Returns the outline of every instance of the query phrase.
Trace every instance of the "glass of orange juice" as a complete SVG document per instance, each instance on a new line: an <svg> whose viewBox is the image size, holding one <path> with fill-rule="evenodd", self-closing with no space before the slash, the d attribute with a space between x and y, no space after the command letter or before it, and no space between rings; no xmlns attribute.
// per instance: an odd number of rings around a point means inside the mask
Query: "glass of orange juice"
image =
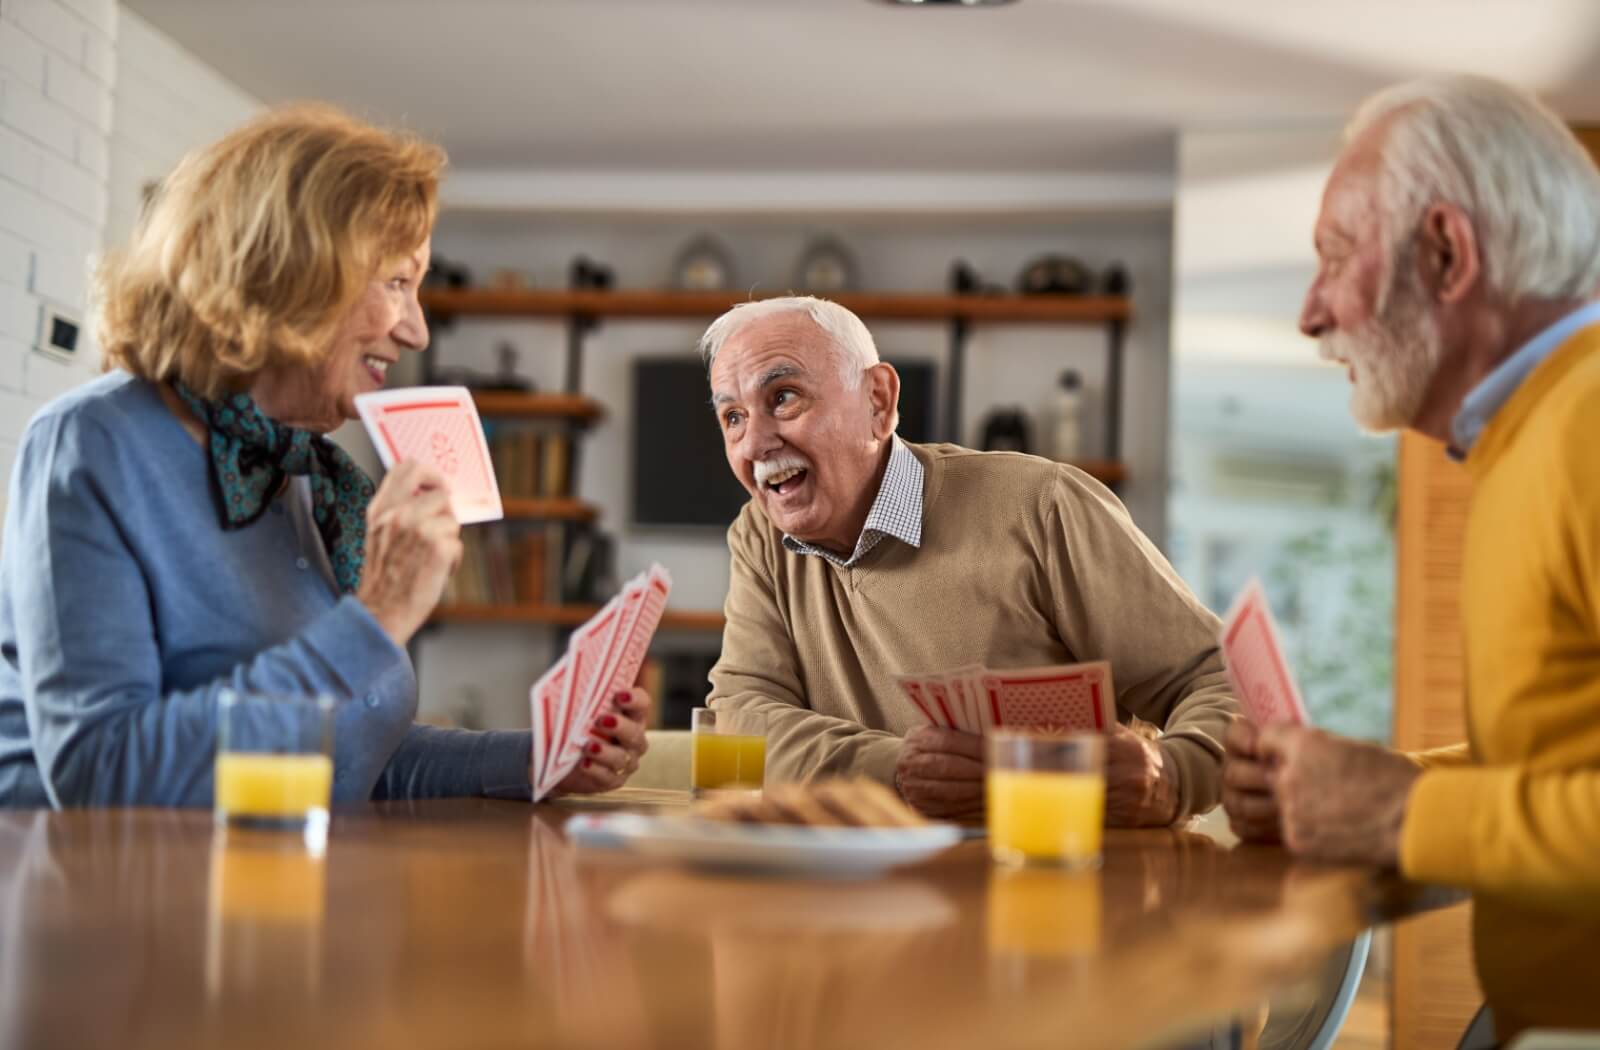
<svg viewBox="0 0 1600 1050"><path fill-rule="evenodd" d="M302 833L308 847L319 851L326 841L333 774L333 700L327 697L307 698L262 695L225 690L220 697L213 811L218 825L237 828L290 830Z"/></svg>
<svg viewBox="0 0 1600 1050"><path fill-rule="evenodd" d="M766 745L766 718L764 714L744 711L697 708L691 712L691 793L697 797L720 791L759 791L763 786Z"/></svg>
<svg viewBox="0 0 1600 1050"><path fill-rule="evenodd" d="M1009 867L1047 866L1075 870L1093 869L1100 864L1105 800L1104 739L1097 733L1059 735L998 731L987 737L986 797L988 836L993 860Z"/></svg>

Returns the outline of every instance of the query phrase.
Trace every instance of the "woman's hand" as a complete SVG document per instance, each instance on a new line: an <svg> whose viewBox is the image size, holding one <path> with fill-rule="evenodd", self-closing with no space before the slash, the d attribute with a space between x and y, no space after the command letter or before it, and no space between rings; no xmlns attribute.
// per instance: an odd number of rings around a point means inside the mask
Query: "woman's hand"
<svg viewBox="0 0 1600 1050"><path fill-rule="evenodd" d="M640 758L648 749L646 727L652 705L651 697L642 689L636 687L629 691L617 693L591 725L582 760L572 772L557 785L553 795L598 793L620 788L638 767Z"/></svg>
<svg viewBox="0 0 1600 1050"><path fill-rule="evenodd" d="M361 582L356 595L395 643L403 648L437 605L447 581L462 557L461 529L450 508L446 479L436 469L408 460L398 465L385 476L366 512L367 532Z"/></svg>

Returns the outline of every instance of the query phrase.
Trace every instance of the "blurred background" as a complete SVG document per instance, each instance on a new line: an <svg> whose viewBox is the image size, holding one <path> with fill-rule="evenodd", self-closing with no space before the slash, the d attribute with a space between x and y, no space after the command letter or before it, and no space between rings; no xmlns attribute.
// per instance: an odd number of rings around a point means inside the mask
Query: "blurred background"
<svg viewBox="0 0 1600 1050"><path fill-rule="evenodd" d="M465 382L478 388L509 511L506 523L471 529L471 553L434 625L416 645L424 718L476 728L527 725L527 689L596 600L656 559L674 572L673 613L649 671L667 724L684 724L716 656L727 565L723 530L742 500L725 466L692 344L720 305L749 295L811 290L856 304L905 378L903 434L1071 459L1109 483L1202 599L1220 613L1250 576L1264 580L1315 722L1385 742L1393 732L1397 443L1358 434L1346 414L1347 384L1294 329L1313 266L1309 232L1343 121L1362 96L1395 80L1436 70L1485 72L1538 90L1576 125L1600 119L1600 5L1590 0L1026 0L995 6L838 0L0 0L0 471L8 472L23 425L35 407L97 372L82 259L130 232L144 192L182 156L274 102L321 98L441 141L451 154L428 294L434 345L390 382ZM376 468L359 429L338 437Z"/></svg>

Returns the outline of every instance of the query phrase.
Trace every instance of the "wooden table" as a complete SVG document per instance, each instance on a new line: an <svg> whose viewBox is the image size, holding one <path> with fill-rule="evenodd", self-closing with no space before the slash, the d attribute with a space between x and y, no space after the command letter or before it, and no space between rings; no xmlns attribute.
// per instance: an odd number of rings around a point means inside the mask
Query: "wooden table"
<svg viewBox="0 0 1600 1050"><path fill-rule="evenodd" d="M274 841L214 837L209 813L154 810L0 813L0 1047L225 1047L356 1048L578 1046L675 1048L1125 1046L1172 1040L1232 1016L1259 1017L1263 1001L1317 972L1325 957L1368 925L1440 903L1415 887L1364 871L1296 866L1278 849L1225 848L1185 831L1111 832L1099 875L1076 877L993 869L980 842L968 842L925 864L862 883L715 877L570 846L559 829L572 807L477 801L375 804L336 814L329 851L321 861Z"/></svg>

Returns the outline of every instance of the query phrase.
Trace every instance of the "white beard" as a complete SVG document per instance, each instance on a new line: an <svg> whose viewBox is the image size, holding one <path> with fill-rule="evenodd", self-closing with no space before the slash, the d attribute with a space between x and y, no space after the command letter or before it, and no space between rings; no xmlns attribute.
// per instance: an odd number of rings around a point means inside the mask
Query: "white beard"
<svg viewBox="0 0 1600 1050"><path fill-rule="evenodd" d="M1416 421L1444 353L1437 321L1427 308L1419 281L1409 267L1407 253L1401 253L1395 265L1397 275L1381 298L1373 318L1355 332L1335 331L1322 338L1318 356L1347 364L1355 370L1350 410L1358 426L1371 433L1380 433L1408 427Z"/></svg>

